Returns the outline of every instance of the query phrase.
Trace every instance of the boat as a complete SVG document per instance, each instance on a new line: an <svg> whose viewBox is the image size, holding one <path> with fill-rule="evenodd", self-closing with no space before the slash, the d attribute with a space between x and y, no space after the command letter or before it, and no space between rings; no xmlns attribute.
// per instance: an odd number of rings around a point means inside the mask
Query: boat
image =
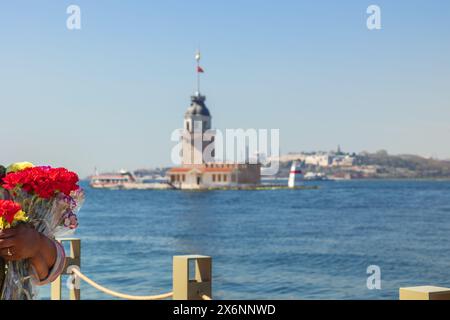
<svg viewBox="0 0 450 320"><path fill-rule="evenodd" d="M142 179L138 178L132 173L125 170L121 170L117 173L97 174L93 175L90 180L90 185L92 188L99 189L122 190L130 190L137 189L141 190L160 189L169 189L174 188L168 182L163 180L159 181L151 182L146 182Z"/></svg>
<svg viewBox="0 0 450 320"><path fill-rule="evenodd" d="M323 173L307 172L304 176L304 180L307 181L330 181L330 179L324 174Z"/></svg>
<svg viewBox="0 0 450 320"><path fill-rule="evenodd" d="M130 172L123 170L117 173L105 174L97 174L91 177L90 181L90 185L92 188L105 189L122 189L127 184L132 183L137 181L136 177Z"/></svg>

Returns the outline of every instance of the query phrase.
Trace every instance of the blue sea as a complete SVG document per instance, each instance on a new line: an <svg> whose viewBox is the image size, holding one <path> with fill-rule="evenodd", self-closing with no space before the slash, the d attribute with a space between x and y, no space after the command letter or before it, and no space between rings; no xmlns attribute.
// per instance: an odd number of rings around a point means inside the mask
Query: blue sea
<svg viewBox="0 0 450 320"><path fill-rule="evenodd" d="M86 202L79 215L80 226L76 233L82 242L82 272L106 287L129 294L142 295L157 294L171 291L172 271L172 259L173 255L192 254L210 255L213 259L213 295L215 299L398 299L398 287L421 285L450 286L450 181L372 181L360 180L310 183L320 187L314 190L219 191L195 192L173 191L131 191L93 190L86 183ZM368 290L367 285L367 268L371 265L378 265L381 271L381 289ZM82 283L81 290L82 299L108 299L109 297ZM49 287L43 287L40 292L43 299L49 298Z"/></svg>

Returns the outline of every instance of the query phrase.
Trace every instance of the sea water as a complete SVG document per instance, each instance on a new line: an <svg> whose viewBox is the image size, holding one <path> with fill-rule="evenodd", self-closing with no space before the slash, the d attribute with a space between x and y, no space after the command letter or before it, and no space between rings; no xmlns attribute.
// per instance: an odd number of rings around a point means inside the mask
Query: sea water
<svg viewBox="0 0 450 320"><path fill-rule="evenodd" d="M79 215L80 226L76 233L82 242L82 272L106 287L129 294L140 295L161 294L172 290L172 259L173 255L192 254L210 255L213 259L213 295L215 299L398 299L398 289L405 286L426 285L450 286L450 181L373 181L361 180L309 183L320 187L311 190L207 191L207 192L123 190L93 190L85 183L86 202ZM372 265L379 266L381 273L381 289L367 289L367 268ZM106 299L111 298L83 283L81 287L81 299ZM48 286L41 289L41 298L49 298Z"/></svg>

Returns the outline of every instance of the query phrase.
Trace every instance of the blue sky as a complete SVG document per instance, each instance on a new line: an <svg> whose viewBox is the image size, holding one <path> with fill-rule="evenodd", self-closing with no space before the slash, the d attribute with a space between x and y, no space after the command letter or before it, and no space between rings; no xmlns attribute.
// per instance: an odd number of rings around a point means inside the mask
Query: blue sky
<svg viewBox="0 0 450 320"><path fill-rule="evenodd" d="M117 1L83 0L61 1L20 1L0 1L0 86L1 134L0 163L28 160L41 164L64 165L87 175L96 167L104 171L125 168L131 169L170 164L170 133L181 125L183 115L195 86L194 52L200 44L203 54L202 66L205 70L202 87L216 128L280 128L281 153L304 150L332 150L339 143L345 151L373 151L385 149L392 153L411 153L450 159L450 1L234 1ZM71 4L80 5L82 13L82 30L69 32L66 27L66 7ZM371 4L380 5L382 12L382 31L369 31L366 27L366 8Z"/></svg>

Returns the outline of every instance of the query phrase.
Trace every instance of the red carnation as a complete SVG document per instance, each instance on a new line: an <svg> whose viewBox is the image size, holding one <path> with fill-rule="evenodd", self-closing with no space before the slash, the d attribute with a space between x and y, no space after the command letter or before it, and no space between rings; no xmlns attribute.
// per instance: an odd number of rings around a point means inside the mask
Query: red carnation
<svg viewBox="0 0 450 320"><path fill-rule="evenodd" d="M20 188L29 193L37 195L42 198L49 199L59 192L69 196L71 192L79 189L78 183L79 179L76 173L69 171L64 168L38 167L32 167L16 172L7 174L3 180L4 185L2 186L6 189L13 190L16 188Z"/></svg>
<svg viewBox="0 0 450 320"><path fill-rule="evenodd" d="M23 209L21 207L18 203L8 200L0 200L0 218L3 217L7 222L11 224L14 220L16 213Z"/></svg>

